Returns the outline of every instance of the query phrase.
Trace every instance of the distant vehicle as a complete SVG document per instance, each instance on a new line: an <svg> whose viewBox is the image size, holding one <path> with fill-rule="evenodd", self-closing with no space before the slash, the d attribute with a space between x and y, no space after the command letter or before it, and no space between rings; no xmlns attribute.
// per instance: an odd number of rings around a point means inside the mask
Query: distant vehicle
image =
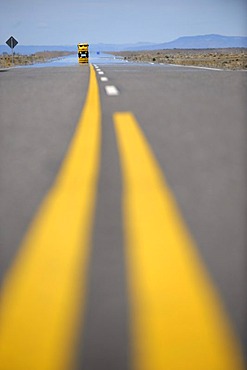
<svg viewBox="0 0 247 370"><path fill-rule="evenodd" d="M81 63L88 63L89 55L88 49L89 45L90 44L84 43L78 43L77 47L78 49L78 62Z"/></svg>

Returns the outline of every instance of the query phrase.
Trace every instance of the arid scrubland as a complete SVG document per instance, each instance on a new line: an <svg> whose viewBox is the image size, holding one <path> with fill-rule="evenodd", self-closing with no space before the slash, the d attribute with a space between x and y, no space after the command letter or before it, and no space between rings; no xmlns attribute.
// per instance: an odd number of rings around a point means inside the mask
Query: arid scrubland
<svg viewBox="0 0 247 370"><path fill-rule="evenodd" d="M28 55L14 54L13 59L13 64L14 66L23 65L31 65L37 63L42 63L55 58L63 57L74 53L70 52L62 51L44 51L42 52L38 52L34 54ZM10 54L4 54L0 55L0 67L3 68L7 68L12 66L12 55Z"/></svg>
<svg viewBox="0 0 247 370"><path fill-rule="evenodd" d="M240 70L247 69L247 48L230 48L228 49L180 49L144 51L132 51L114 52L113 55L121 56L125 59L131 61L148 62L170 64L175 64L189 66L197 66L235 70Z"/></svg>

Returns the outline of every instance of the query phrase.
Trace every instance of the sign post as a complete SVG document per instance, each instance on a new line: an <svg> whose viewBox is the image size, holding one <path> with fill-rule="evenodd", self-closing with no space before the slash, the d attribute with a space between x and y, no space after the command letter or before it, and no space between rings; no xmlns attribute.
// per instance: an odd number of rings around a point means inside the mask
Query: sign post
<svg viewBox="0 0 247 370"><path fill-rule="evenodd" d="M18 44L18 42L12 35L6 42L6 43L12 50L12 67L13 65L13 51L14 47Z"/></svg>

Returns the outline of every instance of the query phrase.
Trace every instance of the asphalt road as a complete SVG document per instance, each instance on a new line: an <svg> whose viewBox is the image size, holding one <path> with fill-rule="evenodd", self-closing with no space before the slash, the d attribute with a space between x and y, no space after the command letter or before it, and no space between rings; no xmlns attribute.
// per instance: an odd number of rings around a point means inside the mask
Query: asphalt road
<svg viewBox="0 0 247 370"><path fill-rule="evenodd" d="M125 63L119 64L101 64L99 59L96 63L100 70L96 72L99 89L102 115L101 128L100 164L90 258L86 268L87 274L87 297L78 339L76 343L75 368L91 370L121 370L132 369L145 370L138 365L130 365L131 342L129 326L130 318L130 300L126 278L125 228L123 224L122 206L123 180L118 145L113 116L116 112L131 112L150 146L180 210L183 220L194 240L200 256L232 326L245 352L247 348L246 238L246 72L221 71L161 65ZM56 68L28 68L12 69L0 74L0 176L0 214L1 276L2 282L17 255L22 240L42 201L54 182L76 129L87 94L90 77L89 65ZM110 85L117 89L116 95L112 96L106 93L105 87ZM195 368L182 366L181 370ZM154 370L163 370L162 366Z"/></svg>

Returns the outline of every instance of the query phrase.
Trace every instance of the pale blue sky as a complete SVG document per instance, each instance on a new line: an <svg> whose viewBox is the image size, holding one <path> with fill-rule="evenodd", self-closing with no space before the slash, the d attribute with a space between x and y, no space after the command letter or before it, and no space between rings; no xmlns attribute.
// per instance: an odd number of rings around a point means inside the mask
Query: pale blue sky
<svg viewBox="0 0 247 370"><path fill-rule="evenodd" d="M171 41L182 36L217 33L216 34L239 36L247 36L247 0L121 0L1 0L0 13L0 44L4 44L7 39L12 35L23 45L75 45L79 39L91 43L114 43L161 42Z"/></svg>

